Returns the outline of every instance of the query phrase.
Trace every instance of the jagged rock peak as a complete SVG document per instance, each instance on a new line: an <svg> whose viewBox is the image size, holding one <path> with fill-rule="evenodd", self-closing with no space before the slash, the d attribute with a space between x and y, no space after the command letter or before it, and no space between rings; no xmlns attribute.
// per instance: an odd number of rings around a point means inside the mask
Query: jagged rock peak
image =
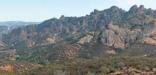
<svg viewBox="0 0 156 75"><path fill-rule="evenodd" d="M138 6L137 5L133 5L130 9L130 11L137 10L138 8Z"/></svg>
<svg viewBox="0 0 156 75"><path fill-rule="evenodd" d="M145 10L144 5L140 5L139 9L142 10L144 10L144 8Z"/></svg>
<svg viewBox="0 0 156 75"><path fill-rule="evenodd" d="M122 9L116 6L112 6L112 8L111 6L109 10L114 11L118 11L122 10Z"/></svg>
<svg viewBox="0 0 156 75"><path fill-rule="evenodd" d="M60 19L64 19L65 17L66 16L62 15L61 14Z"/></svg>
<svg viewBox="0 0 156 75"><path fill-rule="evenodd" d="M116 6L113 6L109 9L120 9L120 8Z"/></svg>
<svg viewBox="0 0 156 75"><path fill-rule="evenodd" d="M94 11L89 14L96 14L100 12L99 10L95 9L94 10Z"/></svg>
<svg viewBox="0 0 156 75"><path fill-rule="evenodd" d="M146 9L144 6L145 5L141 5L138 7L137 5L133 5L130 9L129 11L131 11L142 10L142 11Z"/></svg>

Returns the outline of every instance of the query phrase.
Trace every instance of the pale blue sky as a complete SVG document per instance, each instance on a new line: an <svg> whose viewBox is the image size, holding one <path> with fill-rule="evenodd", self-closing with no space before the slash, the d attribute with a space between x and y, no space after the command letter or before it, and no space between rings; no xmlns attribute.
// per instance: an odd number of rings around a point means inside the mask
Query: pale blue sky
<svg viewBox="0 0 156 75"><path fill-rule="evenodd" d="M150 8L156 9L156 0L0 0L0 21L36 21L36 22L45 20L51 18L56 17L60 17L61 15L70 16L83 16L87 14L88 14L95 9L102 10L110 7L114 5L118 6L121 8L128 10L131 6L135 4L140 5L145 5L145 7Z"/></svg>

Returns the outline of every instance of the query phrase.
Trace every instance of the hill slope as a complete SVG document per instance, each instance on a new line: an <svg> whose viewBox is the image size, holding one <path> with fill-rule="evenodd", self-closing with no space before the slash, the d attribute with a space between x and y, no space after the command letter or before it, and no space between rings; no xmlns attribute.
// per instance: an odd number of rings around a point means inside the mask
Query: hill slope
<svg viewBox="0 0 156 75"><path fill-rule="evenodd" d="M139 44L156 45L156 35L155 37L156 31L156 10L149 9L145 9L143 5L139 6L139 7L135 5L131 7L129 11L122 10L122 9L115 6L113 6L110 8L105 10L99 11L100 10L95 10L88 15L80 17L67 17L63 16L58 19L54 18L45 21L37 25L32 25L19 28L12 30L9 34L5 35L3 39L4 41L8 46L9 47L17 49L17 54L24 57L29 56L28 58L32 58L48 60L58 59L62 58L66 58L70 59L74 57L86 57L88 58L96 56L102 56L108 53L109 54L116 54L116 52L124 50L134 45L131 44ZM41 56L43 55L44 57Z"/></svg>

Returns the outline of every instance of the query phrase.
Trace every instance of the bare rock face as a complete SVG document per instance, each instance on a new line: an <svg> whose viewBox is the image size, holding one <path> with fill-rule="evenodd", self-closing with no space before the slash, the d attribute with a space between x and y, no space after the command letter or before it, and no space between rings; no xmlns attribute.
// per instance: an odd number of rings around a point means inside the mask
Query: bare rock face
<svg viewBox="0 0 156 75"><path fill-rule="evenodd" d="M83 44L88 43L93 39L93 35L87 34L87 35L81 38L78 42L79 44Z"/></svg>
<svg viewBox="0 0 156 75"><path fill-rule="evenodd" d="M5 49L6 46L4 45L6 44L1 41L0 42L0 50Z"/></svg>
<svg viewBox="0 0 156 75"><path fill-rule="evenodd" d="M57 38L56 40L57 37L53 36L49 37L46 37L45 40L44 39L41 45L44 45L53 44L57 42Z"/></svg>
<svg viewBox="0 0 156 75"><path fill-rule="evenodd" d="M115 32L111 30L106 30L106 34L107 36L106 41L106 45L110 46L114 46L116 48L124 48L125 47L124 40L123 42L122 37L118 36L120 35L115 34Z"/></svg>
<svg viewBox="0 0 156 75"><path fill-rule="evenodd" d="M138 28L138 31L137 29L133 30L131 30L127 28L122 28L117 25L109 24L108 27L102 34L101 40L104 45L111 46L115 48L126 48L130 41L133 42L131 41L137 40L135 39L139 36L137 35L141 32Z"/></svg>
<svg viewBox="0 0 156 75"><path fill-rule="evenodd" d="M155 40L151 38L148 38L144 39L144 42L145 44L156 45L156 40Z"/></svg>
<svg viewBox="0 0 156 75"><path fill-rule="evenodd" d="M49 43L55 43L55 37L51 38L47 38L46 41Z"/></svg>
<svg viewBox="0 0 156 75"><path fill-rule="evenodd" d="M152 23L153 28L151 29L147 36L143 41L145 44L156 45L156 22L155 19Z"/></svg>

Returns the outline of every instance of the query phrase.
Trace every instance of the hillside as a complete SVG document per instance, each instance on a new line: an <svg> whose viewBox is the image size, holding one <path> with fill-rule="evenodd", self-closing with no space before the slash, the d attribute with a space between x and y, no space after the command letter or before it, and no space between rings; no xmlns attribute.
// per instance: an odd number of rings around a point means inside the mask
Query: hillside
<svg viewBox="0 0 156 75"><path fill-rule="evenodd" d="M125 50L130 47L134 45L131 44L139 44L156 45L156 38L155 34L156 30L156 10L149 9L145 9L143 5L139 6L139 7L135 5L131 7L129 11L122 10L122 9L115 6L112 6L111 8L100 11L99 10L95 10L88 15L80 17L68 17L62 16L58 19L54 18L47 20L37 25L32 25L18 28L13 30L9 33L8 34L3 36L3 42L8 46L6 47L17 49L17 52L21 57L25 51L26 56L30 56L30 57L35 54L32 53L36 53L36 58L41 56L42 54L47 56L42 58L51 60L53 58L49 58L52 56L56 59L64 57L66 58L81 57L91 57L104 55L108 53L112 53L115 54L119 51ZM29 55L26 54L28 53Z"/></svg>
<svg viewBox="0 0 156 75"><path fill-rule="evenodd" d="M38 23L27 25L23 24L23 26L18 27L18 25L12 29L8 32L4 34L4 33L7 28L6 26L0 26L2 35L0 35L0 64L0 73L6 68L8 72L13 74L16 73L20 75L24 73L27 75L61 75L78 75L119 75L117 74L123 75L127 74L129 75L133 74L150 75L154 75L156 71L155 70L156 66L155 64L156 58L155 60L156 48L156 10L146 8L142 5L140 6L134 5L127 11L115 6L110 7L109 9L101 10L95 10L88 15L79 17L71 17L61 16L59 19L55 18L50 19L38 24ZM31 69L29 68L34 67Z"/></svg>

